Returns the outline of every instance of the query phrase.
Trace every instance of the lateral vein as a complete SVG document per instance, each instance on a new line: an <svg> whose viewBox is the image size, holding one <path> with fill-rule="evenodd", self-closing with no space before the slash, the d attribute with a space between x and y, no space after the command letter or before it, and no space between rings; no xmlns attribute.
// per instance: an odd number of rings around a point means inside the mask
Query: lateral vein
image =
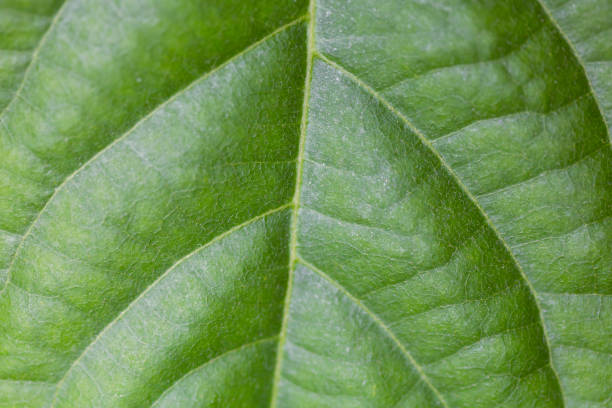
<svg viewBox="0 0 612 408"><path fill-rule="evenodd" d="M191 374L206 366L211 364L231 354L239 352L246 349L257 345L262 343L274 341L279 335L275 335L249 342L222 353L208 360L196 367L192 369L180 377L167 387L151 405L150 407L153 408L162 398L165 395L176 386L177 383Z"/></svg>
<svg viewBox="0 0 612 408"><path fill-rule="evenodd" d="M436 387L431 382L421 366L404 346L387 325L360 300L353 295L337 281L317 267L299 257L298 261L326 280L332 285L338 289L369 316L394 343L418 373L421 379L432 391L437 398L445 408L449 408L449 406L444 398Z"/></svg>
<svg viewBox="0 0 612 408"><path fill-rule="evenodd" d="M46 209L56 196L73 178L99 158L103 154L111 149L120 142L125 139L139 127L144 122L173 101L186 92L218 71L230 64L238 58L246 54L263 43L304 20L307 16L302 16L280 27L271 33L260 39L214 68L207 72L173 95L168 99L156 107L134 124L131 128L102 149L64 179L62 183L57 186L54 191L37 214L36 218L32 221L22 237L12 257L7 270L4 286L0 291L0 296L2 296L6 289L10 280L12 268L22 249L24 242L31 233L33 229Z"/></svg>
<svg viewBox="0 0 612 408"><path fill-rule="evenodd" d="M608 124L606 120L603 108L595 91L591 80L587 72L585 63L567 34L564 31L548 7L544 4L542 0L536 0L551 23L566 43L582 70L587 82L588 86L597 106L608 135L609 141L612 142L612 135Z"/></svg>
<svg viewBox="0 0 612 408"><path fill-rule="evenodd" d="M431 143L418 128L413 125L406 116L399 111L379 93L352 73L342 66L323 55L317 53L316 57L320 59L346 76L383 105L403 122L437 158L442 166L453 179L469 200L474 204L488 226L495 235L500 244L502 245L517 269L525 283L538 309L539 319L548 353L549 365L557 381L562 400L565 401L565 399L561 385L560 377L553 363L551 342L550 337L547 331L542 312L542 308L536 291L521 265L512 251L509 245L502 236L500 232L495 226L476 198Z"/></svg>
<svg viewBox="0 0 612 408"><path fill-rule="evenodd" d="M124 309L100 331L94 339L87 346L74 361L58 382L50 407L53 408L55 405L59 390L70 372L74 368L93 345L112 327L142 298L149 292L174 269L179 265L195 254L239 230L261 219L290 207L292 203L288 203L274 209L269 210L223 232L184 256L177 261L163 273L135 298L131 301L129 305Z"/></svg>

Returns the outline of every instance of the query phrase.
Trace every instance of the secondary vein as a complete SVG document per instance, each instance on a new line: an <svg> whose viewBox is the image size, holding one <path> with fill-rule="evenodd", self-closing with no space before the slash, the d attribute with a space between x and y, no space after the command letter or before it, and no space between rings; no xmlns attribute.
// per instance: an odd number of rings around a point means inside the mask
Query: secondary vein
<svg viewBox="0 0 612 408"><path fill-rule="evenodd" d="M128 137L133 132L144 122L177 98L204 80L242 56L268 40L304 20L307 16L302 16L284 25L257 41L198 78L177 92L161 104L156 107L138 121L128 130L98 152L73 172L64 179L62 183L57 186L52 194L46 201L21 238L13 255L7 269L4 285L0 292L0 297L4 293L10 281L12 268L22 249L23 245L44 212L49 205L57 195L72 179L98 159L101 155L110 150L121 141Z"/></svg>
<svg viewBox="0 0 612 408"><path fill-rule="evenodd" d="M474 204L488 226L506 251L525 283L538 310L539 316L539 321L541 325L544 339L548 353L548 359L551 370L556 378L562 400L565 401L560 379L559 375L553 363L550 335L548 334L542 313L542 308L536 291L521 265L508 244L480 204L477 199L469 190L459 177L423 133L410 122L408 118L395 108L386 98L345 68L321 54L316 54L317 57L337 70L349 78L378 101L401 120L437 158L442 166L455 182L470 201Z"/></svg>
<svg viewBox="0 0 612 408"><path fill-rule="evenodd" d="M148 293L162 280L179 265L197 253L226 237L234 232L243 228L261 219L290 207L292 203L287 203L277 208L267 211L231 228L213 238L203 245L197 248L177 261L154 281L143 291L123 310L100 331L95 338L91 341L74 361L58 382L56 389L51 402L50 408L54 407L60 389L63 383L72 369L78 365L80 361L90 348L111 328L142 298Z"/></svg>

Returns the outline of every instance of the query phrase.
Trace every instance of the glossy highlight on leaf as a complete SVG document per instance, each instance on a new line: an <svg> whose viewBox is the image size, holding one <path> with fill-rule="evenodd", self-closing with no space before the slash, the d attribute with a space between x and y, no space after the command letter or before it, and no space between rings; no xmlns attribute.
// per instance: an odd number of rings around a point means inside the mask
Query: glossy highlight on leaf
<svg viewBox="0 0 612 408"><path fill-rule="evenodd" d="M361 0L0 0L0 407L330 407L473 408L508 407L612 408L612 3L608 0L443 0L439 1Z"/></svg>

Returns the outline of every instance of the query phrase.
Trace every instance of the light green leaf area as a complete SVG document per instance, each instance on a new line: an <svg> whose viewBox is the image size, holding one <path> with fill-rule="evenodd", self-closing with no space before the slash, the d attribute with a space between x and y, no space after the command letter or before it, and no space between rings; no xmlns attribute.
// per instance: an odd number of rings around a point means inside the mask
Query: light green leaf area
<svg viewBox="0 0 612 408"><path fill-rule="evenodd" d="M493 407L612 408L612 61L612 3L608 0L403 1L397 0L80 0L50 1L0 0L0 393L0 407L170 407L489 408Z"/></svg>

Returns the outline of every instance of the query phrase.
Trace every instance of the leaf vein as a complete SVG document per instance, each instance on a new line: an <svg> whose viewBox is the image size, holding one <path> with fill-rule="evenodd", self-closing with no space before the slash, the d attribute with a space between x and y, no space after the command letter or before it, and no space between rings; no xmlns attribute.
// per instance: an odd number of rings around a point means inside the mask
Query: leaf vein
<svg viewBox="0 0 612 408"><path fill-rule="evenodd" d="M547 347L549 362L556 379L562 399L565 400L561 386L561 381L558 373L554 366L552 356L550 337L547 332L542 313L542 308L539 301L538 295L522 267L514 255L509 245L502 236L500 232L495 226L476 198L458 176L446 162L439 152L434 148L432 144L409 120L381 95L375 90L341 65L318 53L317 57L349 78L404 122L405 124L437 158L442 166L455 181L459 187L470 201L475 205L486 223L504 248L519 272L526 283L537 307L543 332L543 337Z"/></svg>
<svg viewBox="0 0 612 408"><path fill-rule="evenodd" d="M168 386L150 406L151 408L157 405L160 400L177 385L180 381L188 376L204 367L217 361L231 354L239 352L247 348L252 347L259 344L272 341L277 339L278 335L268 337L252 341L224 352L208 360L196 367L190 370L186 373L177 379Z"/></svg>
<svg viewBox="0 0 612 408"><path fill-rule="evenodd" d="M265 217L288 208L292 205L288 203L277 208L267 211L231 228L217 236L207 242L181 258L165 271L143 291L137 297L131 301L129 305L107 324L87 346L74 361L58 382L50 407L51 408L55 405L56 399L63 383L72 369L79 365L80 361L92 346L112 327L142 298L149 292L174 269L180 264L195 254L226 237L234 232L243 228Z"/></svg>
<svg viewBox="0 0 612 408"><path fill-rule="evenodd" d="M612 140L612 134L610 133L610 129L606 120L602 104L601 104L595 91L590 77L588 76L585 63L572 42L552 14L551 10L540 0L536 0L551 23L557 30L568 46L572 54L580 66L587 81L589 89L595 100L602 120L606 128L609 140Z"/></svg>
<svg viewBox="0 0 612 408"><path fill-rule="evenodd" d="M280 27L252 44L214 68L204 74L173 95L161 104L156 107L134 124L131 128L102 149L93 156L63 180L61 184L56 187L53 193L47 200L24 234L15 252L7 269L7 275L4 286L0 291L0 296L2 296L10 280L11 270L15 260L19 255L26 239L30 234L44 212L48 206L62 189L75 177L103 154L111 149L121 141L125 139L143 123L163 108L190 89L223 68L263 43L304 20L306 16L302 16ZM0 113L0 121L2 121L2 117Z"/></svg>
<svg viewBox="0 0 612 408"><path fill-rule="evenodd" d="M317 267L306 261L302 258L298 256L297 260L304 265L319 275L343 293L369 316L394 343L415 369L423 381L431 390L444 407L449 408L447 403L439 391L432 383L424 371L422 367L414 358L401 342L384 322L360 300L353 295L343 286L337 281Z"/></svg>

